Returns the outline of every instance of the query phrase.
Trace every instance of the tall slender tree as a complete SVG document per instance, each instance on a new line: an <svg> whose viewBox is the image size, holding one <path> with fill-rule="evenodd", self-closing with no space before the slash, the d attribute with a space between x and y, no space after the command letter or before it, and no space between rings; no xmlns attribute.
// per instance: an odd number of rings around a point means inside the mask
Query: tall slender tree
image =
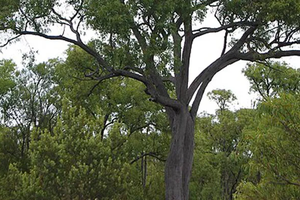
<svg viewBox="0 0 300 200"><path fill-rule="evenodd" d="M189 193L188 186L192 167L194 143L194 126L198 108L207 85L218 72L230 65L241 60L252 61L300 55L298 34L300 21L299 16L300 11L299 0L268 0L264 1L250 0L170 0L163 1L151 0L14 0L6 1L1 1L0 12L0 27L4 46L23 35L33 35L52 40L62 40L78 46L92 56L95 65L85 70L86 76L101 81L120 76L130 77L143 83L146 87L146 93L150 95L152 100L164 106L172 132L170 150L165 169L166 199L188 199ZM191 54L194 41L203 36L221 31L224 35L224 44L219 57L210 64L193 80L189 80ZM86 44L82 38L87 27L93 30L100 36L90 45ZM203 20L207 17L212 12L220 25L215 27L207 27L202 25ZM59 32L55 33L53 27L59 27ZM199 62L206 55L199 55ZM292 51L289 47L295 47Z"/></svg>

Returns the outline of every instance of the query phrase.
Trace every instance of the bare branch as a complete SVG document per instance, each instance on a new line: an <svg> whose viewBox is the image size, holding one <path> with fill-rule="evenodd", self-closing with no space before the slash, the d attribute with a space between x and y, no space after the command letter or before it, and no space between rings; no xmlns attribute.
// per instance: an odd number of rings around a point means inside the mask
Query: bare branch
<svg viewBox="0 0 300 200"><path fill-rule="evenodd" d="M160 161L166 162L165 161L167 160L163 158L161 158L157 153L151 152L147 152L149 153L143 153L139 156L137 156L132 162L131 160L130 164L136 163L135 162L144 157L149 156L153 157L159 160Z"/></svg>
<svg viewBox="0 0 300 200"><path fill-rule="evenodd" d="M80 41L75 40L61 35L46 35L48 34L32 31L28 31L24 30L26 31L19 31L19 34L22 35L32 35L41 37L47 39L54 40L58 40L65 41L71 43L80 47L89 54L97 60L97 61L102 67L110 72L114 71L113 70L113 68L107 64L103 58L95 51L85 44L80 40Z"/></svg>
<svg viewBox="0 0 300 200"><path fill-rule="evenodd" d="M65 18L57 12L56 11L54 8L51 8L51 11L61 20L67 22L68 26L71 20L69 20L66 18Z"/></svg>
<svg viewBox="0 0 300 200"><path fill-rule="evenodd" d="M103 124L103 128L101 130L101 140L103 140L105 131L107 127L113 124L117 119L118 118L114 118L109 122L107 124L107 122L109 118L109 114L105 114Z"/></svg>
<svg viewBox="0 0 300 200"><path fill-rule="evenodd" d="M233 29L237 27L246 27L248 26L255 27L259 24L253 22L242 21L236 22L235 22L225 25L215 28L205 27L199 28L201 29L193 30L194 33L193 36L195 38L202 36L206 34L212 33L216 33L221 31L229 29Z"/></svg>
<svg viewBox="0 0 300 200"><path fill-rule="evenodd" d="M85 1L81 1L80 7L79 9L75 9L76 13L69 19L68 19L64 17L60 14L53 8L50 10L63 22L56 22L60 24L69 26L71 31L76 35L77 42L78 41L82 43L81 36L79 32L79 28L84 19L84 16L80 16L79 18L79 22L77 24L75 29L73 22L73 21L79 14L81 7L82 9L83 3Z"/></svg>
<svg viewBox="0 0 300 200"><path fill-rule="evenodd" d="M223 49L221 53L221 56L225 54L227 45L228 33L229 33L226 29L225 31L224 40Z"/></svg>
<svg viewBox="0 0 300 200"><path fill-rule="evenodd" d="M296 40L298 41L287 42L283 42L277 41L279 42L273 42L273 44L275 43L278 45L270 50L274 51L283 47L291 46L295 44L300 44L300 40Z"/></svg>
<svg viewBox="0 0 300 200"><path fill-rule="evenodd" d="M25 31L20 31L19 34L22 35L32 35L42 37L46 39L55 40L60 40L68 42L74 44L78 45L78 42L77 41L66 37L61 35L48 35L46 34L33 31L29 31L23 30Z"/></svg>
<svg viewBox="0 0 300 200"><path fill-rule="evenodd" d="M122 69L118 70L113 70L115 71L108 74L98 77L91 76L87 76L94 80L96 80L99 82L93 86L91 90L89 96L98 85L105 80L117 77L122 76L128 77L139 81L145 84L146 86L147 82L146 79L142 76L125 70L121 70Z"/></svg>
<svg viewBox="0 0 300 200"><path fill-rule="evenodd" d="M70 21L73 21L77 16L82 8L83 8L84 0L82 0L80 4L78 9L73 9L77 12L70 18Z"/></svg>
<svg viewBox="0 0 300 200"><path fill-rule="evenodd" d="M21 35L19 34L20 35L16 35L16 36L9 39L3 44L0 45L0 48L7 46L9 43L19 38Z"/></svg>
<svg viewBox="0 0 300 200"><path fill-rule="evenodd" d="M86 16L81 16L79 19L79 21L76 28L76 32L79 33L79 29L81 24L84 20L84 17Z"/></svg>

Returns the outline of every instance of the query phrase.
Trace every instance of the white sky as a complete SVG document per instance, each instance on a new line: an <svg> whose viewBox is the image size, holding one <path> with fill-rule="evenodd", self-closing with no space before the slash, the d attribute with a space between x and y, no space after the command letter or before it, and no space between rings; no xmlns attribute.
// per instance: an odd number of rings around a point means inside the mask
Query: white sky
<svg viewBox="0 0 300 200"><path fill-rule="evenodd" d="M31 36L25 36L27 37L22 37L20 41L1 49L0 55L0 59L13 59L18 64L22 62L22 55L31 49L38 50L38 55L36 56L37 62L47 61L50 58L60 57L64 56L64 51L68 48L68 43L61 41L52 41L37 37ZM233 109L244 108L251 108L251 101L254 100L254 95L249 95L249 88L250 86L248 80L242 75L241 71L245 66L247 62L239 62L227 67L216 75L206 89L206 93L214 89L230 89L237 97L237 102L234 104ZM223 44L223 36L222 32L217 34L210 34L195 40L192 53L191 62L190 81L219 56L221 52ZM217 109L217 105L208 99L205 93L199 109L199 113L203 111L210 113L214 113L215 109ZM299 58L291 57L289 58L283 59L293 67L298 67ZM205 20L205 24L209 26L218 26L213 19ZM91 35L86 37L91 38Z"/></svg>

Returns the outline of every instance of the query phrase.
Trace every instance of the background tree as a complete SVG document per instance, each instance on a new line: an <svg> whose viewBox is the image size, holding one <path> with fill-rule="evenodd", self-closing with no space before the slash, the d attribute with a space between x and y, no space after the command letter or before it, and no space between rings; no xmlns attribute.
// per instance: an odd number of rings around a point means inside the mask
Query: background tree
<svg viewBox="0 0 300 200"><path fill-rule="evenodd" d="M32 62L32 58L24 59L25 69L19 70L11 67L11 75L7 74L1 81L5 84L3 88L3 92L0 98L1 114L2 112L1 118L3 126L10 127L10 131L21 145L19 150L15 153L20 155L23 161L19 163L24 166L24 170L26 170L27 156L27 151L29 150L30 138L30 132L33 127L48 128L51 133L57 115L59 104L55 104L59 98L58 94L54 89L54 82L52 81L53 71L51 71L56 62L55 60L51 60L47 63L41 63L37 65ZM4 70L8 70L7 67L16 65L10 61L4 60L1 69ZM10 66L6 64L10 62Z"/></svg>
<svg viewBox="0 0 300 200"><path fill-rule="evenodd" d="M299 171L299 154L297 150L300 146L299 141L299 114L298 110L299 104L299 95L285 94L281 94L279 98L271 99L261 104L259 108L261 114L260 115L252 129L245 130L245 137L248 138L248 146L247 151L252 152L251 161L248 166L249 173L246 180L240 184L238 188L237 199L298 199L300 196Z"/></svg>
<svg viewBox="0 0 300 200"><path fill-rule="evenodd" d="M245 75L249 78L251 85L251 89L260 94L260 98L262 102L258 104L257 117L250 126L244 129L241 148L245 152L250 152L250 162L245 165L247 169L248 173L243 182L240 183L236 197L238 199L298 199L300 196L298 168L299 156L295 151L299 146L299 140L297 134L299 130L298 120L299 116L298 108L299 102L299 70L291 68L288 65L269 61L269 65L259 64L248 66L245 71Z"/></svg>
<svg viewBox="0 0 300 200"><path fill-rule="evenodd" d="M8 103L1 129L0 140L1 145L0 152L1 163L0 186L1 184L0 196L5 199L48 199L88 198L127 199L160 199L164 193L163 172L170 136L167 132L166 119L160 106L148 100L148 96L142 92L145 88L138 82L128 79L116 79L104 82L100 87L94 88L95 80L82 81L84 75L78 68L87 55L83 50L70 47L66 61L53 59L45 63L35 64L32 59L29 65L25 65L21 73L13 67L9 67L7 76L2 79L3 85L10 85L2 99L2 104ZM26 133L28 146L21 157L22 137L14 130L20 127L14 123L15 118L29 126ZM55 111L49 123L38 123ZM48 103L55 107L49 108L51 112L40 112L41 108L48 108ZM14 105L9 102L18 98L24 102ZM6 65L0 69L6 70L5 66L15 66L11 61L5 61ZM38 113L35 118L37 123L32 123L31 113ZM25 115L13 115L17 113L21 112ZM126 165L125 171L119 170ZM109 85L111 90L107 89L105 84ZM98 91L91 94L93 88ZM44 87L39 87L42 82ZM73 169L75 173L69 173ZM103 162L108 165L102 166ZM87 176L83 180L82 176Z"/></svg>
<svg viewBox="0 0 300 200"><path fill-rule="evenodd" d="M228 109L228 107L232 102L236 100L236 96L229 90L221 89L217 89L213 90L207 94L210 100L214 100L217 104L219 108L219 110L223 110Z"/></svg>
<svg viewBox="0 0 300 200"><path fill-rule="evenodd" d="M111 139L101 143L101 134L93 135L101 129L98 122L87 117L85 111L81 109L77 115L77 108L68 106L66 101L63 106L62 117L51 134L48 130L35 129L32 133L32 138L31 147L29 153L30 161L30 169L26 172L19 171L11 164L8 174L0 184L12 184L10 187L12 197L6 196L2 198L23 199L87 199L91 198L108 199L124 199L126 190L122 188L127 186L124 182L128 174L127 169L128 167L121 158L114 158L111 154L112 148ZM3 181L8 180L15 176L19 178L18 182L14 183ZM5 193L10 191L5 189L8 187L3 187Z"/></svg>
<svg viewBox="0 0 300 200"><path fill-rule="evenodd" d="M228 109L224 108L224 105L230 106L231 98L235 95L230 91L218 89L208 93L211 99L214 99L216 103L220 106L214 115L205 115L201 116L197 119L196 128L195 152L194 167L191 180L191 199L232 199L238 185L247 173L244 168L244 165L249 162L249 157L247 155L240 153L240 144L242 142L244 128L251 124L255 115L255 111L250 109L241 109L237 111L231 111Z"/></svg>
<svg viewBox="0 0 300 200"><path fill-rule="evenodd" d="M229 65L241 60L252 61L263 60L269 58L279 58L285 56L298 56L300 52L297 46L299 42L297 35L299 31L299 8L297 0L289 0L285 1L277 0L258 1L228 0L191 0L187 1L179 0L158 1L152 0L123 1L115 0L90 1L80 0L71 1L49 0L38 1L34 0L14 0L9 2L5 1L5 6L1 7L0 24L0 30L10 38L3 37L4 45L23 35L33 35L54 40L63 40L78 46L93 57L95 64L92 68L87 68L88 76L99 81L119 76L128 77L139 81L146 86L146 92L150 95L152 100L164 106L172 132L169 154L166 163L165 177L166 187L166 199L188 199L188 185L190 178L193 158L194 128L198 108L205 89L215 74ZM217 32L224 32L224 47L220 49L221 55L204 69L194 80L189 81L190 60L193 42L200 37ZM82 37L86 28L90 28L96 31L99 36L92 46L83 41ZM212 12L219 23L218 27L204 27L200 25L208 14L208 9ZM50 31L53 26L61 27L57 34ZM169 93L170 89L174 89L175 93ZM67 31L74 36L68 36ZM296 47L292 50L286 47Z"/></svg>
<svg viewBox="0 0 300 200"><path fill-rule="evenodd" d="M276 97L282 92L289 92L298 93L300 88L300 73L299 69L295 69L291 67L289 67L286 63L282 62L277 62L267 61L263 63L248 64L246 68L242 70L244 74L250 82L251 86L251 91L258 93L261 99L259 100L266 100L269 98Z"/></svg>

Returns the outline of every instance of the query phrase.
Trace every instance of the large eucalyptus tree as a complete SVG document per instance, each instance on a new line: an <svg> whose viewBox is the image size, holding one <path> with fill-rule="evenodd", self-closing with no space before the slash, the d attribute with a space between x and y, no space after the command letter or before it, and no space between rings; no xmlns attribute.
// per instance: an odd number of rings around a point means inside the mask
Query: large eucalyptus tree
<svg viewBox="0 0 300 200"><path fill-rule="evenodd" d="M94 61L94 68L86 68L86 76L100 81L120 76L130 77L143 83L146 88L145 92L150 95L152 100L164 106L169 119L172 136L170 150L165 169L166 199L188 199L188 185L192 167L194 143L194 125L197 111L205 89L216 73L228 66L241 60L253 61L290 56L300 55L299 40L298 36L300 28L300 0L294 0L167 0L163 1L155 0L2 0L0 4L0 26L3 46L24 35L33 35L52 40L62 40L77 45L93 57ZM194 41L203 36L219 32L224 33L224 44L219 57L198 74L194 80L189 80L190 62L191 54ZM212 12L219 23L217 27L207 27L201 25L204 19L209 16ZM96 32L97 38L88 44L83 41L84 31L90 28ZM198 55L200 62L206 55Z"/></svg>

